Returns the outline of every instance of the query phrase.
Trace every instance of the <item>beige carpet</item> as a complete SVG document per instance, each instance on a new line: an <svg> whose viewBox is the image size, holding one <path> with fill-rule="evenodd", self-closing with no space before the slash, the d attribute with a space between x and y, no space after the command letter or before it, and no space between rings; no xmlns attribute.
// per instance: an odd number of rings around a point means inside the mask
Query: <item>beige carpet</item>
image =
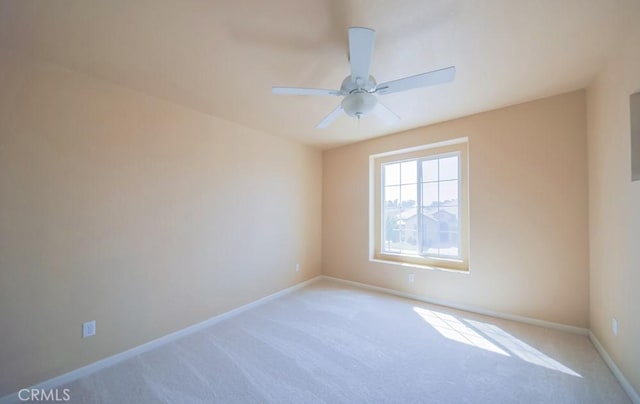
<svg viewBox="0 0 640 404"><path fill-rule="evenodd" d="M586 337L468 313L348 287L324 280L179 340L63 386L70 389L71 402L82 403L578 403L627 403L631 402Z"/></svg>

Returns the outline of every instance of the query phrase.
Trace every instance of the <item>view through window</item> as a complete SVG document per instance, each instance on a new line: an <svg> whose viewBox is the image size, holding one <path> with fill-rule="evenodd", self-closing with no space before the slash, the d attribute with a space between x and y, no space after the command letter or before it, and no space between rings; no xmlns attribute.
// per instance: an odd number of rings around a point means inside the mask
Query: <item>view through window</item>
<svg viewBox="0 0 640 404"><path fill-rule="evenodd" d="M383 214L384 218L383 229L383 251L393 253L460 258L460 246L459 178L460 164L460 157L458 152L418 159L383 164Z"/></svg>
<svg viewBox="0 0 640 404"><path fill-rule="evenodd" d="M408 152L387 153L381 157L372 156L372 168L375 172L375 182L374 205L375 219L372 225L375 229L374 258L456 269L468 269L467 232L468 225L466 171L466 142L459 141L442 146L425 146L424 150L412 150Z"/></svg>

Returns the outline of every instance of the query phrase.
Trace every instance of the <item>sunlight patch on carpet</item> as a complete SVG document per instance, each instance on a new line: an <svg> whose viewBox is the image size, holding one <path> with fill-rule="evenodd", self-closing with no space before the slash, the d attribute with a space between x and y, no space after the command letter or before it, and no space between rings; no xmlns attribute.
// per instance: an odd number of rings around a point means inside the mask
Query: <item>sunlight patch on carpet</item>
<svg viewBox="0 0 640 404"><path fill-rule="evenodd" d="M571 369L529 345L494 325L472 320L464 319L469 323L494 341L521 359L527 362L550 369L562 372L566 374L581 378L582 376Z"/></svg>
<svg viewBox="0 0 640 404"><path fill-rule="evenodd" d="M469 345L506 356L510 356L509 354L485 338L453 316L418 307L413 307L414 311L419 315L437 331L446 338Z"/></svg>

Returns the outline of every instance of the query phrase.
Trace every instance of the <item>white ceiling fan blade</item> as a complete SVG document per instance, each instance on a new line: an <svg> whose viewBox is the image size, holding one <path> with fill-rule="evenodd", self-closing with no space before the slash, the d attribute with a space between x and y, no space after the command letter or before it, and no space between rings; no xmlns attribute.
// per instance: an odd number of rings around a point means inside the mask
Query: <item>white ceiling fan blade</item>
<svg viewBox="0 0 640 404"><path fill-rule="evenodd" d="M326 116L315 128L320 129L328 127L343 111L342 105L338 105L335 109Z"/></svg>
<svg viewBox="0 0 640 404"><path fill-rule="evenodd" d="M339 96L344 94L339 90L322 89L310 88L282 87L277 87L273 86L272 89L272 94L287 95L309 95L332 96Z"/></svg>
<svg viewBox="0 0 640 404"><path fill-rule="evenodd" d="M378 117L382 119L386 125L391 125L397 122L401 118L385 105L378 100L377 106L374 111Z"/></svg>
<svg viewBox="0 0 640 404"><path fill-rule="evenodd" d="M379 84L376 89L376 93L383 95L415 88L440 84L446 83L454 80L456 70L454 66L445 68L399 79Z"/></svg>
<svg viewBox="0 0 640 404"><path fill-rule="evenodd" d="M354 83L359 84L356 79L360 78L362 84L366 83L369 78L370 70L374 48L376 32L372 29L360 27L351 27L349 30L349 57L351 69L351 78Z"/></svg>

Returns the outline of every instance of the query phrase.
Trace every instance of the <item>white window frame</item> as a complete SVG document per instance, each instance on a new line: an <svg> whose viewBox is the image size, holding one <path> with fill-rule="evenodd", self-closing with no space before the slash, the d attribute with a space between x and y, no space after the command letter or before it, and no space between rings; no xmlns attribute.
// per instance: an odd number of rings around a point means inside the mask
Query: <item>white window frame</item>
<svg viewBox="0 0 640 404"><path fill-rule="evenodd" d="M370 155L370 213L369 228L370 260L380 262L429 268L462 271L469 271L469 227L468 166L468 138L464 137L430 144L382 153ZM458 257L448 257L435 255L415 255L382 251L383 229L383 214L382 187L384 186L381 173L383 164L410 160L434 158L453 153L459 155L459 197L460 241Z"/></svg>

